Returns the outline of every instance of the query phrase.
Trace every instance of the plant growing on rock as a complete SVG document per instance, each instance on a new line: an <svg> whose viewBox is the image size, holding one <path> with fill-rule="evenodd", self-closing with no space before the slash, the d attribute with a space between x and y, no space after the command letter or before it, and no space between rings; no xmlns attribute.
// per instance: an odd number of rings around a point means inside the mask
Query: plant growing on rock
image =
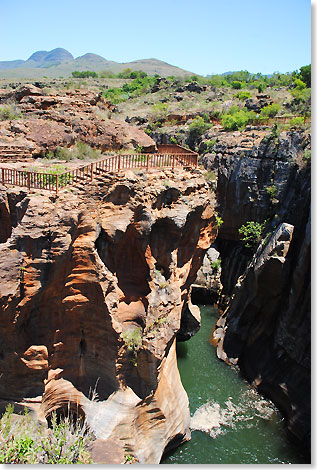
<svg viewBox="0 0 317 470"><path fill-rule="evenodd" d="M216 211L215 216L218 228L220 228L223 223L223 220L222 219Z"/></svg>
<svg viewBox="0 0 317 470"><path fill-rule="evenodd" d="M247 111L243 109L239 109L237 106L233 106L233 107L229 109L227 113L222 116L221 121L223 128L228 131L232 130L236 130L243 129L247 123L255 119L257 115L252 111Z"/></svg>
<svg viewBox="0 0 317 470"><path fill-rule="evenodd" d="M22 416L13 415L14 409L12 405L8 405L0 420L0 464L75 464L77 463L88 464L92 463L87 448L93 437L86 423L78 422L74 423L73 420L68 417L58 420L56 414L53 414L51 418L51 429L49 430L43 426L39 426L36 420L29 414L27 408Z"/></svg>
<svg viewBox="0 0 317 470"><path fill-rule="evenodd" d="M277 114L280 109L280 105L276 103L272 103L271 105L266 106L261 110L260 117L267 118L273 117L277 115Z"/></svg>
<svg viewBox="0 0 317 470"><path fill-rule="evenodd" d="M260 242L262 235L263 229L265 225L265 221L261 224L258 222L253 221L249 221L244 225L242 225L238 231L241 237L242 241L244 241L245 247L250 248L252 248L256 246Z"/></svg>
<svg viewBox="0 0 317 470"><path fill-rule="evenodd" d="M206 151L207 153L212 151L214 147L215 143L216 145L216 140L212 139L208 140L203 143L206 145Z"/></svg>
<svg viewBox="0 0 317 470"><path fill-rule="evenodd" d="M22 113L18 110L16 106L9 104L5 105L0 106L0 121L9 120L14 120L23 118L23 117Z"/></svg>
<svg viewBox="0 0 317 470"><path fill-rule="evenodd" d="M222 260L219 257L218 259L211 262L211 267L216 271L218 271L220 269Z"/></svg>
<svg viewBox="0 0 317 470"><path fill-rule="evenodd" d="M128 350L131 351L135 352L141 347L142 343L142 337L141 333L142 331L140 327L137 327L132 330L128 330L123 333L122 336Z"/></svg>
<svg viewBox="0 0 317 470"><path fill-rule="evenodd" d="M277 189L275 185L272 185L268 187L267 186L266 191L271 200L273 200L275 196Z"/></svg>
<svg viewBox="0 0 317 470"><path fill-rule="evenodd" d="M198 138L202 135L210 128L210 124L206 123L204 119L202 117L198 116L193 120L189 126L189 138L192 142Z"/></svg>

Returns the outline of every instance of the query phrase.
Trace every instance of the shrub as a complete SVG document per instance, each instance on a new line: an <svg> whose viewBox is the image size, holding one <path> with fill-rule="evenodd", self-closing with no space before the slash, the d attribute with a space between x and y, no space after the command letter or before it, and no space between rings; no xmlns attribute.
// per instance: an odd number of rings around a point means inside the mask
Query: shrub
<svg viewBox="0 0 317 470"><path fill-rule="evenodd" d="M298 79L295 79L294 82L295 88L298 90L304 90L302 89L306 88L306 82L305 84L302 80Z"/></svg>
<svg viewBox="0 0 317 470"><path fill-rule="evenodd" d="M76 78L96 78L98 77L97 73L93 71L90 71L86 70L88 71L83 71L81 72L77 71L73 71L72 74L73 77Z"/></svg>
<svg viewBox="0 0 317 470"><path fill-rule="evenodd" d="M66 161L66 162L74 159L85 160L93 160L101 158L102 154L99 150L91 148L88 144L78 141L73 148L61 147L56 147L55 152L49 152L43 157L47 159L52 159L54 158Z"/></svg>
<svg viewBox="0 0 317 470"><path fill-rule="evenodd" d="M9 104L8 105L4 105L0 106L0 121L9 120L14 120L19 119L23 117L21 112L18 110L16 106Z"/></svg>
<svg viewBox="0 0 317 470"><path fill-rule="evenodd" d="M261 224L259 222L249 221L244 225L242 225L238 231L240 235L242 240L247 248L255 247L260 241L261 239L262 233L265 223Z"/></svg>
<svg viewBox="0 0 317 470"><path fill-rule="evenodd" d="M260 117L268 118L269 117L275 117L280 109L280 105L275 103L272 104L265 107L261 109Z"/></svg>
<svg viewBox="0 0 317 470"><path fill-rule="evenodd" d="M207 181L214 181L216 180L216 176L214 172L213 171L209 171L205 173L204 176Z"/></svg>
<svg viewBox="0 0 317 470"><path fill-rule="evenodd" d="M216 140L212 139L211 139L209 140L208 140L204 142L206 146L206 152L208 152L212 151L213 148L216 143Z"/></svg>
<svg viewBox="0 0 317 470"><path fill-rule="evenodd" d="M304 126L304 117L299 117L301 116L297 117L296 117L290 120L289 124L290 128L303 128Z"/></svg>
<svg viewBox="0 0 317 470"><path fill-rule="evenodd" d="M233 112L230 109L229 112L222 117L221 120L222 126L223 126L225 130L234 130L243 129L248 122L253 120L256 118L256 114L252 111L240 110Z"/></svg>
<svg viewBox="0 0 317 470"><path fill-rule="evenodd" d="M232 88L237 89L241 89L242 87L242 83L240 81L234 80L231 85L232 85Z"/></svg>
<svg viewBox="0 0 317 470"><path fill-rule="evenodd" d="M311 151L310 149L306 149L304 152L303 156L303 160L308 163L309 162L311 161Z"/></svg>
<svg viewBox="0 0 317 470"><path fill-rule="evenodd" d="M216 211L215 216L218 228L220 228L223 223L223 220L222 219Z"/></svg>
<svg viewBox="0 0 317 470"><path fill-rule="evenodd" d="M221 261L222 261L219 257L218 259L211 262L211 267L216 271L218 271L219 270L221 266Z"/></svg>
<svg viewBox="0 0 317 470"><path fill-rule="evenodd" d="M237 98L241 100L241 101L245 101L247 99L251 97L251 93L247 91L242 91L238 92L235 96Z"/></svg>
<svg viewBox="0 0 317 470"><path fill-rule="evenodd" d="M309 65L300 67L300 78L306 85L306 86L310 88L311 86L311 64Z"/></svg>
<svg viewBox="0 0 317 470"><path fill-rule="evenodd" d="M277 189L275 185L272 185L268 187L267 186L266 191L271 200L274 199Z"/></svg>
<svg viewBox="0 0 317 470"><path fill-rule="evenodd" d="M56 414L53 414L51 420L51 431L48 433L44 426L38 426L38 423L31 417L26 408L24 415L18 420L12 420L13 407L9 405L0 420L0 464L75 464L79 463L86 464L92 464L87 448L93 437L86 423L79 422L75 423L69 416L58 421Z"/></svg>
<svg viewBox="0 0 317 470"><path fill-rule="evenodd" d="M167 116L168 108L168 104L166 103L159 102L154 105L153 105L151 110L154 120L163 119L165 119Z"/></svg>
<svg viewBox="0 0 317 470"><path fill-rule="evenodd" d="M141 332L142 332L141 328L137 327L132 330L128 330L122 334L123 339L126 345L128 350L136 352L141 346L142 344L142 337Z"/></svg>
<svg viewBox="0 0 317 470"><path fill-rule="evenodd" d="M189 135L190 139L194 140L196 139L205 133L210 127L210 125L204 121L203 117L197 116L192 122L189 126Z"/></svg>

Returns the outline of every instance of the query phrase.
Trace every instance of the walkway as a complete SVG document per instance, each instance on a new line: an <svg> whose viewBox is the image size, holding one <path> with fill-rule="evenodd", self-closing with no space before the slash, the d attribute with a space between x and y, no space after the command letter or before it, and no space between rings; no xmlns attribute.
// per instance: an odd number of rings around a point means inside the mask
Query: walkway
<svg viewBox="0 0 317 470"><path fill-rule="evenodd" d="M175 145L162 145L157 147L160 153L150 154L146 154L114 155L59 174L46 172L41 173L39 172L0 167L0 183L4 185L9 185L26 187L29 189L37 189L54 191L57 195L59 190L67 186L76 185L76 183L90 182L97 176L129 169L143 169L148 172L151 169L160 169L182 167L197 167L198 161L198 154L181 146Z"/></svg>

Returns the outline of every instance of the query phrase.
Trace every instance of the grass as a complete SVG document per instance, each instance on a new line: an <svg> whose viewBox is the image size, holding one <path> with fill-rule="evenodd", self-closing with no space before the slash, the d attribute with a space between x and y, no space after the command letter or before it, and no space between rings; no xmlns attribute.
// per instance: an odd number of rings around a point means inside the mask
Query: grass
<svg viewBox="0 0 317 470"><path fill-rule="evenodd" d="M91 147L87 144L83 142L78 141L72 148L61 147L57 147L54 152L49 152L43 157L46 159L57 159L61 160L68 161L76 159L81 160L94 160L102 158L102 153L98 150Z"/></svg>
<svg viewBox="0 0 317 470"><path fill-rule="evenodd" d="M136 352L141 346L142 344L142 332L141 328L137 327L132 330L125 331L122 335L124 341L126 345L128 350Z"/></svg>
<svg viewBox="0 0 317 470"><path fill-rule="evenodd" d="M87 447L94 438L86 423L78 422L74 424L73 420L68 417L58 420L56 414L51 415L51 429L38 424L25 407L24 415L18 416L13 414L14 409L12 405L8 405L5 412L0 419L0 464L88 464L92 463Z"/></svg>
<svg viewBox="0 0 317 470"><path fill-rule="evenodd" d="M22 114L14 104L6 104L0 106L0 121L9 120L14 120L23 118Z"/></svg>

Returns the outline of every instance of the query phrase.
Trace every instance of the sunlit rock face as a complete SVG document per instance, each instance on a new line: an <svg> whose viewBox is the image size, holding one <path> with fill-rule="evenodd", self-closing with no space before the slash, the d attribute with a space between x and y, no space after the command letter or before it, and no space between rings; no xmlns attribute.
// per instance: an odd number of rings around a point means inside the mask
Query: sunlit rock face
<svg viewBox="0 0 317 470"><path fill-rule="evenodd" d="M190 436L188 399L180 381L175 352L175 339L180 327L182 314L186 311L190 287L202 262L204 254L215 238L217 230L213 214L213 201L208 187L198 171L179 170L145 174L129 172L93 182L85 191L62 191L58 197L2 188L1 197L0 292L1 296L0 349L0 400L38 403L38 412L47 418L54 411L85 415L97 438L114 442L126 453L135 455L141 463L158 463L166 446L177 444Z"/></svg>

